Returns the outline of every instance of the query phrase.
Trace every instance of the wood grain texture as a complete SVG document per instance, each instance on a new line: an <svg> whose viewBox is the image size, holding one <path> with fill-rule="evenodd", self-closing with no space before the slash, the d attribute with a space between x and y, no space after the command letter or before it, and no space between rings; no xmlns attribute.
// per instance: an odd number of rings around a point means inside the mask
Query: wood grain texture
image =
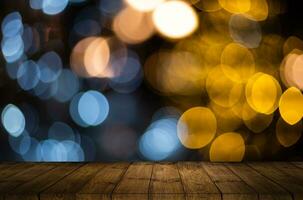
<svg viewBox="0 0 303 200"><path fill-rule="evenodd" d="M256 170L261 174L266 177L272 180L288 191L291 192L295 200L298 200L303 199L303 181L292 177L273 166L272 164L268 163L249 163L248 165Z"/></svg>
<svg viewBox="0 0 303 200"><path fill-rule="evenodd" d="M236 163L232 164L226 164L229 168L246 183L254 189L259 195L259 199L263 200L263 199L267 200L271 199L284 200L291 200L292 196L284 189L277 184L272 181L259 173L255 170L248 166L244 164L241 164Z"/></svg>
<svg viewBox="0 0 303 200"><path fill-rule="evenodd" d="M85 200L90 199L110 199L112 193L114 189L123 176L129 165L128 163L117 163L113 164L106 164L89 182L84 185L82 189L78 192L77 197L77 199Z"/></svg>
<svg viewBox="0 0 303 200"><path fill-rule="evenodd" d="M222 194L222 198L228 200L240 200L244 199L251 200L257 200L258 196L256 192L229 169L221 163L202 163L203 167L220 190Z"/></svg>
<svg viewBox="0 0 303 200"><path fill-rule="evenodd" d="M146 200L148 199L149 187L152 174L153 166L151 163L136 163L132 165L128 168L128 169L113 193L113 199L122 199L129 198Z"/></svg>
<svg viewBox="0 0 303 200"><path fill-rule="evenodd" d="M34 165L31 163L17 163L15 164L7 164L1 165L0 170L0 180L1 182L6 180L11 176L21 172L28 169L30 167Z"/></svg>
<svg viewBox="0 0 303 200"><path fill-rule="evenodd" d="M153 172L151 180L150 189L150 197L153 199L173 199L177 200L181 199L185 199L184 191L179 172L175 164L171 163L157 163L155 164L154 165Z"/></svg>
<svg viewBox="0 0 303 200"><path fill-rule="evenodd" d="M150 199L155 200L159 199L164 200L168 199L175 200L245 200L291 200L289 199L299 200L303 199L303 164L299 162L278 162L262 163L258 162L244 163L219 163L197 162L160 163L138 162L136 163L61 163L6 163L0 164L0 200L113 200L146 200Z"/></svg>
<svg viewBox="0 0 303 200"><path fill-rule="evenodd" d="M67 163L69 164L63 164L56 167L52 169L46 173L43 173L42 175L35 178L25 183L20 185L6 194L5 199L8 200L14 200L21 199L26 197L29 199L39 199L38 195L34 194L38 194L47 188L74 171L84 164Z"/></svg>
<svg viewBox="0 0 303 200"><path fill-rule="evenodd" d="M221 199L221 194L219 190L215 184L212 181L203 168L201 164L202 163L186 162L179 162L177 165L181 178L185 194L186 194L186 198L195 199Z"/></svg>
<svg viewBox="0 0 303 200"><path fill-rule="evenodd" d="M76 193L81 190L84 185L91 179L93 178L98 171L104 167L104 164L92 163L83 166L69 175L59 181L58 182L47 189L40 194L40 200L69 200L76 199Z"/></svg>

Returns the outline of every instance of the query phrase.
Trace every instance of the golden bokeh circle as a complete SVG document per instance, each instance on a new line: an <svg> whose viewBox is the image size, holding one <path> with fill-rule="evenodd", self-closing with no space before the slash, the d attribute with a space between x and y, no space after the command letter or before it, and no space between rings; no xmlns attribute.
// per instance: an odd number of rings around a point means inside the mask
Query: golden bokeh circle
<svg viewBox="0 0 303 200"><path fill-rule="evenodd" d="M190 109L183 113L178 122L177 127L177 131L178 137L182 144L186 147L190 149L198 149L203 147L209 144L215 136L217 128L217 121L215 116L212 111L208 108L204 107L195 107Z"/></svg>
<svg viewBox="0 0 303 200"><path fill-rule="evenodd" d="M289 147L297 143L297 142L301 137L303 128L302 123L301 121L293 125L290 125L287 123L280 117L276 125L276 135L277 139L281 145L285 147Z"/></svg>
<svg viewBox="0 0 303 200"><path fill-rule="evenodd" d="M279 108L280 114L284 121L291 125L293 125L300 121L303 115L303 110L302 106L303 102L303 96L300 90L294 87L290 87L292 88L288 88L282 95L279 102Z"/></svg>
<svg viewBox="0 0 303 200"><path fill-rule="evenodd" d="M246 99L251 108L255 110L257 112L265 114L270 114L274 112L278 107L279 98L280 98L282 91L280 86L277 80L273 77L267 74L262 73L260 72L251 77L246 85L245 92Z"/></svg>
<svg viewBox="0 0 303 200"><path fill-rule="evenodd" d="M233 132L229 132L221 135L216 138L211 145L209 155L211 161L214 162L239 162L243 160L245 152L245 143L243 137L238 133Z"/></svg>

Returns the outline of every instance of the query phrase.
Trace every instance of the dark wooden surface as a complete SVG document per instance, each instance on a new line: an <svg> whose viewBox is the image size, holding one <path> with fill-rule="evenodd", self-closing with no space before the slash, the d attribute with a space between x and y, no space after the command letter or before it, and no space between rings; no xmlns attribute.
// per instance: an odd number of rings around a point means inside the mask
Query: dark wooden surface
<svg viewBox="0 0 303 200"><path fill-rule="evenodd" d="M111 199L124 200L128 199L133 200L158 199L181 200L196 200L200 199L205 200L256 200L260 199L265 200L303 200L303 163L297 162L273 162L227 163L191 162L167 163L159 163L140 162L136 163L18 163L0 163L0 200L96 200Z"/></svg>

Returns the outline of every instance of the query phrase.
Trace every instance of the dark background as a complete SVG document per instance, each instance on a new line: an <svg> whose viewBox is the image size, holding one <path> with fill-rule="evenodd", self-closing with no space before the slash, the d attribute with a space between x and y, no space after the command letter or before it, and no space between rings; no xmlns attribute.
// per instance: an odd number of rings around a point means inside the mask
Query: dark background
<svg viewBox="0 0 303 200"><path fill-rule="evenodd" d="M11 80L7 75L5 69L5 61L2 55L0 55L0 110L9 103L17 105L29 104L34 107L38 113L39 119L39 125L35 133L31 133L36 137L42 139L46 137L48 128L54 121L63 121L75 129L82 135L90 137L95 144L96 155L90 160L105 161L128 160L140 160L141 158L137 151L136 144L129 144L129 146L121 147L120 151L129 151L129 147L133 153L125 157L116 157L99 147L103 145L98 142L98 137L103 133L105 129L113 129L126 124L134 130L138 138L148 126L155 111L164 106L172 106L171 102L167 101L165 97L158 96L144 81L136 91L130 94L118 94L106 88L101 80L94 79L82 80L82 90L105 88L103 92L106 96L111 98L112 110L108 118L101 126L85 129L78 126L73 122L68 112L69 103L59 103L54 100L49 100L43 101L20 89L15 80ZM1 10L0 15L0 22L9 13L15 11L19 11L23 18L23 22L40 28L45 37L41 39L42 48L30 58L36 60L44 53L50 50L54 50L60 55L65 66L68 68L70 51L77 40L71 36L71 31L73 27L74 21L78 13L87 7L96 5L98 1L89 1L86 3L75 5L69 5L64 12L54 16L48 16L39 11L31 10L28 0L0 0L0 6ZM286 11L276 17L265 22L266 26L262 24L262 31L268 33L276 33L286 38L293 35L303 39L303 7L301 1L297 0L282 0ZM263 155L262 160L302 160L303 150L303 138L293 147L280 149L272 153L273 148L269 143L268 148L268 155ZM133 45L128 47L137 52L140 57L142 65L147 57L162 46L169 47L174 44L163 40L159 36L154 36L153 38L139 45ZM12 151L8 143L8 135L1 126L0 133L0 160L22 160L19 156ZM184 154L178 159L187 160L202 160L205 158L197 151L186 150ZM274 134L274 127L270 126L266 131L271 144L277 144ZM103 35L112 35L111 31L105 28L101 31ZM115 145L120 145L127 141L122 140ZM100 19L102 23L102 15Z"/></svg>

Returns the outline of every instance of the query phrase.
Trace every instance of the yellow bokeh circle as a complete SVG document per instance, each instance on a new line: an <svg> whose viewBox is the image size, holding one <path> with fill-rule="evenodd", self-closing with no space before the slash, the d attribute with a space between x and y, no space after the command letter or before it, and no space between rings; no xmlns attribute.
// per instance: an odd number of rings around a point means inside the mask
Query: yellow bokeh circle
<svg viewBox="0 0 303 200"><path fill-rule="evenodd" d="M249 106L257 112L265 114L270 114L274 112L278 107L279 98L280 98L282 91L280 86L277 80L273 77L267 74L261 73L256 73L255 75L251 77L246 85L245 92L246 98L249 105Z"/></svg>
<svg viewBox="0 0 303 200"><path fill-rule="evenodd" d="M216 162L238 162L242 161L245 153L245 143L243 138L240 134L232 132L228 132L230 133L225 133L217 137L213 142L211 146L209 154L210 158L211 161Z"/></svg>
<svg viewBox="0 0 303 200"><path fill-rule="evenodd" d="M220 6L229 12L232 13L244 13L249 11L251 7L251 0L219 0L219 4L222 5Z"/></svg>
<svg viewBox="0 0 303 200"><path fill-rule="evenodd" d="M177 131L178 137L182 144L186 147L190 149L198 149L203 147L209 144L215 136L217 128L217 121L215 116L212 111L208 108L204 107L195 107L190 109L183 113L178 122L177 127Z"/></svg>
<svg viewBox="0 0 303 200"><path fill-rule="evenodd" d="M223 71L226 75L228 77L232 80L236 82L242 83L247 81L255 72L255 63L254 58L252 54L248 49L241 45L236 43L229 43L224 49L222 53L221 58L222 69Z"/></svg>
<svg viewBox="0 0 303 200"><path fill-rule="evenodd" d="M243 85L236 82L235 82L227 77L220 66L216 66L209 74L206 80L206 88L209 98L215 103L223 107L230 107L234 105L240 100L242 92L243 92Z"/></svg>
<svg viewBox="0 0 303 200"><path fill-rule="evenodd" d="M242 119L246 127L250 130L255 133L260 133L270 126L270 125L272 122L273 118L273 114L265 114L259 113L255 111L247 104L246 103L243 107L242 114Z"/></svg>
<svg viewBox="0 0 303 200"><path fill-rule="evenodd" d="M300 121L302 117L303 111L302 105L303 103L303 96L300 90L294 87L290 87L292 88L287 89L282 95L279 102L279 109L281 116L284 120L286 122L291 125L293 125Z"/></svg>
<svg viewBox="0 0 303 200"><path fill-rule="evenodd" d="M301 137L303 128L302 123L301 121L293 125L290 125L287 123L281 118L280 117L276 125L276 135L277 139L281 145L285 147L289 147L297 143L298 141Z"/></svg>

